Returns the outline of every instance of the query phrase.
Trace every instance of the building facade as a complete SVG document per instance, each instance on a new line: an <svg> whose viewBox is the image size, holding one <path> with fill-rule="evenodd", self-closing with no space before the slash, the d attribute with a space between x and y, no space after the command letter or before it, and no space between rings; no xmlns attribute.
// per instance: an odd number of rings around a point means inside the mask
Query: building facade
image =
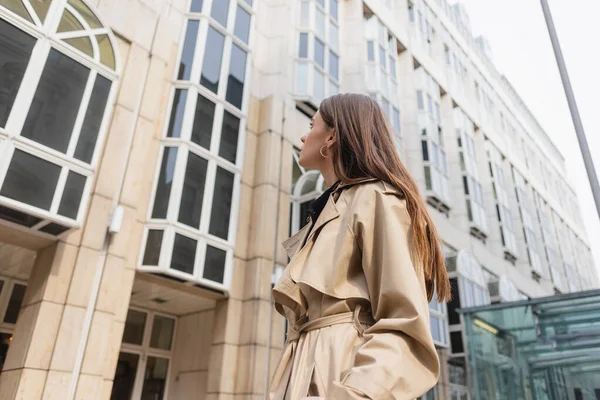
<svg viewBox="0 0 600 400"><path fill-rule="evenodd" d="M451 304L431 303L431 328L443 365L440 382L425 399L470 399L470 385L460 307L590 289L599 285L574 190L567 181L563 158L510 85L490 64L487 41L471 36L467 14L461 6L435 0L0 0L0 399L262 399L284 345L285 322L273 309L270 291L288 260L280 243L303 225L310 202L326 188L322 176L297 165L299 142L322 98L341 92L362 92L377 100L388 117L399 154L416 179L443 240L455 298Z"/></svg>

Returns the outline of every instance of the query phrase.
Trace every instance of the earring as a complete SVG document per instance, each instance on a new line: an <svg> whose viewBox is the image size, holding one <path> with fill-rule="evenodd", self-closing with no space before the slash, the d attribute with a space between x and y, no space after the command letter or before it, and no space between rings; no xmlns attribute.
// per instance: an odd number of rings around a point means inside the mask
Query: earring
<svg viewBox="0 0 600 400"><path fill-rule="evenodd" d="M323 153L323 149L328 145L323 145L320 149L320 155L321 153L322 157L326 158L330 158L333 156L327 156L324 154Z"/></svg>

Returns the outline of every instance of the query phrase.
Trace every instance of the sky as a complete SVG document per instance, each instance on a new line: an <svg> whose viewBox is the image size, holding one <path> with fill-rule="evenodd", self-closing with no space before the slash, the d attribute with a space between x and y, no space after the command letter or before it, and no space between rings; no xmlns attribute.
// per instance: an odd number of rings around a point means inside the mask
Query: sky
<svg viewBox="0 0 600 400"><path fill-rule="evenodd" d="M551 139L561 151L566 161L567 179L572 182L578 195L582 215L596 266L600 277L600 222L581 155L541 7L540 0L460 0L469 14L473 35L484 35L489 41L492 51L493 61L499 71L506 76L531 110ZM600 37L600 0L548 0L592 156L598 176L600 173L600 56L596 39Z"/></svg>

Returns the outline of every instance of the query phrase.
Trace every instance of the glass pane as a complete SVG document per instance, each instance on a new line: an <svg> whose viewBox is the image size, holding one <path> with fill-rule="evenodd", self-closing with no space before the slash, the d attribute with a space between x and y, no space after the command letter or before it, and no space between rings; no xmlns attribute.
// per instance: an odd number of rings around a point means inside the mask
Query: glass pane
<svg viewBox="0 0 600 400"><path fill-rule="evenodd" d="M65 152L68 146L89 74L89 69L54 49L51 49L33 100L28 113L21 135L58 151Z"/></svg>
<svg viewBox="0 0 600 400"><path fill-rule="evenodd" d="M44 22L49 8L52 1L53 0L38 0L34 1L29 1L29 2L38 16L42 23L43 22Z"/></svg>
<svg viewBox="0 0 600 400"><path fill-rule="evenodd" d="M62 33L60 32L82 31L86 29L83 26L76 18L71 12L65 9L65 10L62 16L58 27L57 32Z"/></svg>
<svg viewBox="0 0 600 400"><path fill-rule="evenodd" d="M194 58L194 54L197 40L199 25L199 21L195 20L189 20L188 23L180 63L178 74L178 79L183 80L189 80L190 78L191 71Z"/></svg>
<svg viewBox="0 0 600 400"><path fill-rule="evenodd" d="M167 137L173 137L177 138L181 136L181 132L187 98L187 89L176 89L175 91L169 124L167 132Z"/></svg>
<svg viewBox="0 0 600 400"><path fill-rule="evenodd" d="M308 82L308 65L305 63L298 63L296 69L296 90L297 94L303 95L307 94Z"/></svg>
<svg viewBox="0 0 600 400"><path fill-rule="evenodd" d="M430 316L430 328L433 339L438 342L441 342L440 331L440 323L439 319L433 316Z"/></svg>
<svg viewBox="0 0 600 400"><path fill-rule="evenodd" d="M372 61L371 62L375 61L374 48L374 42L370 41L368 43L367 41L368 55L368 61Z"/></svg>
<svg viewBox="0 0 600 400"><path fill-rule="evenodd" d="M324 85L325 83L323 74L315 69L314 72L314 97L319 101L323 100L324 96Z"/></svg>
<svg viewBox="0 0 600 400"><path fill-rule="evenodd" d="M191 136L191 141L209 150L210 148L215 110L215 104L211 101L199 94L197 100L193 126Z"/></svg>
<svg viewBox="0 0 600 400"><path fill-rule="evenodd" d="M162 219L166 218L170 195L171 187L173 179L178 149L175 147L166 147L163 153L163 157L157 185L152 214L152 218Z"/></svg>
<svg viewBox="0 0 600 400"><path fill-rule="evenodd" d="M242 108L242 102L244 89L245 75L246 69L247 53L234 44L232 47L230 64L226 96L226 100L233 105L240 109Z"/></svg>
<svg viewBox="0 0 600 400"><path fill-rule="evenodd" d="M160 349L167 350L171 350L172 339L174 330L175 320L171 318L160 316L155 316L154 318L151 339L150 343L150 347Z"/></svg>
<svg viewBox="0 0 600 400"><path fill-rule="evenodd" d="M58 214L69 218L76 219L77 217L81 202L83 191L86 181L86 176L70 171L69 172L67 178L66 183L60 204L58 211Z"/></svg>
<svg viewBox="0 0 600 400"><path fill-rule="evenodd" d="M386 68L386 61L385 50L383 47L379 47L379 61L381 68L385 70Z"/></svg>
<svg viewBox="0 0 600 400"><path fill-rule="evenodd" d="M168 370L169 360L167 359L149 356L147 360L142 393L141 400L154 400L163 399L165 391L166 381Z"/></svg>
<svg viewBox="0 0 600 400"><path fill-rule="evenodd" d="M82 127L80 133L74 157L84 162L91 163L93 157L96 144L103 118L106 110L107 102L111 87L112 82L100 75L97 75Z"/></svg>
<svg viewBox="0 0 600 400"><path fill-rule="evenodd" d="M129 400L132 394L139 360L139 355L124 352L120 352L115 372L114 380L110 400Z"/></svg>
<svg viewBox="0 0 600 400"><path fill-rule="evenodd" d="M324 61L325 57L324 50L324 44L319 39L315 39L314 58L318 65L319 65L324 68Z"/></svg>
<svg viewBox="0 0 600 400"><path fill-rule="evenodd" d="M238 5L237 7L235 24L234 29L234 34L241 40L246 43L249 42L250 22L251 17L249 13L244 9Z"/></svg>
<svg viewBox="0 0 600 400"><path fill-rule="evenodd" d="M226 258L226 252L223 250L207 245L205 265L203 274L203 278L219 283L223 283Z"/></svg>
<svg viewBox="0 0 600 400"><path fill-rule="evenodd" d="M0 218L5 220L11 222L25 226L31 227L42 221L40 218L29 215L16 210L11 209L6 207L0 206Z"/></svg>
<svg viewBox="0 0 600 400"><path fill-rule="evenodd" d="M339 78L339 74L338 57L332 52L330 52L329 65L329 71L332 77L334 77L337 81Z"/></svg>
<svg viewBox="0 0 600 400"><path fill-rule="evenodd" d="M308 56L308 34L306 33L300 33L299 38L299 46L298 57L301 58L307 58Z"/></svg>
<svg viewBox="0 0 600 400"><path fill-rule="evenodd" d="M9 346L12 340L12 334L6 333L0 333L0 370L2 369L5 362Z"/></svg>
<svg viewBox="0 0 600 400"><path fill-rule="evenodd" d="M205 53L203 63L201 79L200 83L217 94L219 83L219 77L221 69L224 41L224 36L211 27L210 26L207 35L206 47L207 51ZM213 9L215 3L213 3Z"/></svg>
<svg viewBox="0 0 600 400"><path fill-rule="evenodd" d="M77 11L83 18L90 27L91 29L95 29L102 28L102 25L98 19L88 6L84 4L82 0L70 0L67 2L77 10Z"/></svg>
<svg viewBox="0 0 600 400"><path fill-rule="evenodd" d="M252 0L244 0L248 5L252 6L253 2Z"/></svg>
<svg viewBox="0 0 600 400"><path fill-rule="evenodd" d="M316 12L316 35L321 38L325 40L325 16L323 12L319 9L317 7Z"/></svg>
<svg viewBox="0 0 600 400"><path fill-rule="evenodd" d="M222 168L218 167L217 169L211 214L209 233L226 240L228 239L229 227L234 179L234 174Z"/></svg>
<svg viewBox="0 0 600 400"><path fill-rule="evenodd" d="M320 6L324 8L325 6L325 0L317 0L317 2Z"/></svg>
<svg viewBox="0 0 600 400"><path fill-rule="evenodd" d="M236 163L236 159L240 124L240 119L225 110L224 114L219 152L219 156L229 161L234 164Z"/></svg>
<svg viewBox="0 0 600 400"><path fill-rule="evenodd" d="M149 230L148 232L144 255L143 258L142 265L154 266L158 266L159 262L160 254L162 246L162 242L164 231L160 230Z"/></svg>
<svg viewBox="0 0 600 400"><path fill-rule="evenodd" d="M178 221L194 228L199 228L203 202L208 161L198 156L193 153L189 153L187 163L182 192Z"/></svg>
<svg viewBox="0 0 600 400"><path fill-rule="evenodd" d="M192 0L190 8L190 12L198 12L198 13L202 11L203 1L204 0Z"/></svg>
<svg viewBox="0 0 600 400"><path fill-rule="evenodd" d="M1 5L11 11L25 19L31 22L33 22L28 12L24 6L21 0L2 0L0 3Z"/></svg>
<svg viewBox="0 0 600 400"><path fill-rule="evenodd" d="M334 24L330 22L329 27L330 27L329 32L329 43L330 47L333 51L338 52L339 48L339 42L338 27Z"/></svg>
<svg viewBox="0 0 600 400"><path fill-rule="evenodd" d="M137 345L141 345L143 340L145 326L147 314L143 312L129 309L126 319L123 336L122 342Z"/></svg>
<svg viewBox="0 0 600 400"><path fill-rule="evenodd" d="M309 4L307 1L303 1L301 5L301 15L300 26L304 28L308 28L309 22Z"/></svg>
<svg viewBox="0 0 600 400"><path fill-rule="evenodd" d="M115 57L112 45L108 36L109 35L97 35L96 38L98 42L100 54L100 62L108 67L112 69L116 69L116 64Z"/></svg>
<svg viewBox="0 0 600 400"><path fill-rule="evenodd" d="M193 274L194 268L195 254L196 256L197 241L176 233L174 243L172 257L170 268L189 274Z"/></svg>
<svg viewBox="0 0 600 400"><path fill-rule="evenodd" d="M15 324L17 321L26 289L25 285L18 284L14 284L13 288L3 321L9 324Z"/></svg>
<svg viewBox="0 0 600 400"><path fill-rule="evenodd" d="M2 71L2 79L0 79L0 120L0 127L4 127L7 121L26 69L34 46L36 42L34 38L1 19L0 20L0 71Z"/></svg>
<svg viewBox="0 0 600 400"><path fill-rule="evenodd" d="M49 210L51 205L52 199L57 185L61 167L37 157L16 149L11 160L0 194L7 197L42 209Z"/></svg>
<svg viewBox="0 0 600 400"><path fill-rule="evenodd" d="M428 149L428 145L427 141L422 141L422 149L423 159L424 161L428 161L429 160Z"/></svg>
<svg viewBox="0 0 600 400"><path fill-rule="evenodd" d="M338 3L337 5L338 0L330 0L330 7L329 12L331 17L335 20L339 19L338 18Z"/></svg>
<svg viewBox="0 0 600 400"><path fill-rule="evenodd" d="M219 0L217 1L213 1L211 13L211 17L213 18L222 25L225 26L227 25L227 20L229 5L229 0ZM207 48L211 48L208 45Z"/></svg>

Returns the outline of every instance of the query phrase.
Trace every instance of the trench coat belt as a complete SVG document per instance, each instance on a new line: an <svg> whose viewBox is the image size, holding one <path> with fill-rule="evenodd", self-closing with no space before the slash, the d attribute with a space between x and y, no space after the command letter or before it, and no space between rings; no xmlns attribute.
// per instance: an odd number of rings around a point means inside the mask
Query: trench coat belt
<svg viewBox="0 0 600 400"><path fill-rule="evenodd" d="M293 362L297 343L302 333L324 328L334 325L353 323L360 337L363 336L365 329L362 324L371 326L376 322L370 313L361 313L361 306L357 305L354 311L327 316L319 318L302 323L302 319L287 331L287 344L284 350L280 364L273 378L273 383L277 382L279 387L270 393L270 399L285 399L291 377ZM292 395L292 398L305 395L305 394Z"/></svg>

